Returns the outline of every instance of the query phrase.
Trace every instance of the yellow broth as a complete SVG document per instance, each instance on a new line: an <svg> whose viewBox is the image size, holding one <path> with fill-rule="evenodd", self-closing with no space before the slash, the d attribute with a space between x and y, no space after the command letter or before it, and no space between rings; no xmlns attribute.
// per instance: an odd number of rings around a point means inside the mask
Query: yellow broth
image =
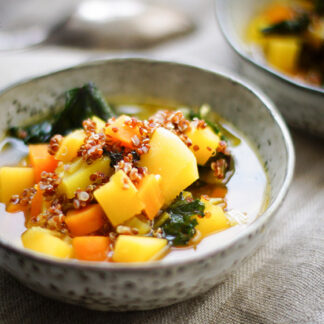
<svg viewBox="0 0 324 324"><path fill-rule="evenodd" d="M263 212L267 206L269 189L267 176L262 163L256 151L240 132L235 129L232 125L223 120L216 114L213 114L212 119L221 125L223 134L225 134L229 141L229 147L235 162L235 171L227 184L206 185L200 188L190 188L191 192L195 195L206 194L211 196L224 198L226 206L225 210L236 210L242 213L246 216L246 223L250 223ZM212 248L222 241L238 234L247 224L240 224L232 227L224 231L210 235L202 240L198 237L194 238L189 247L183 248L176 247L171 249L164 255L164 259L178 259L184 257L189 254L194 254L202 250L207 250ZM4 204L0 204L0 238L17 246L22 246L20 237L26 229L25 224L25 218L23 212L11 213L6 212ZM166 107L153 106L149 105L120 105L115 107L118 114L126 114L135 116L141 119L145 119L155 113L157 110L166 109ZM9 162L22 158L24 153L16 148L8 148L0 153L0 165L17 165ZM27 161L22 159L24 165ZM173 109L168 106L167 109Z"/></svg>

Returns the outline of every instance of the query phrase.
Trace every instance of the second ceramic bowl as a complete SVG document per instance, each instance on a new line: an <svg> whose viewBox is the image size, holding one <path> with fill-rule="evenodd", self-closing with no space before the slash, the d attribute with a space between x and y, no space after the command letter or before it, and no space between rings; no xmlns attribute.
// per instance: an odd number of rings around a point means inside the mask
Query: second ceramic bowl
<svg viewBox="0 0 324 324"><path fill-rule="evenodd" d="M255 83L273 100L289 124L294 127L305 130L310 133L324 138L324 89L298 82L275 70L264 63L257 60L251 53L249 45L244 42L244 36L247 27L252 18L263 8L274 0L247 0L243 1L229 0L215 0L216 8L216 15L221 30L226 40L238 55L239 63L239 73Z"/></svg>

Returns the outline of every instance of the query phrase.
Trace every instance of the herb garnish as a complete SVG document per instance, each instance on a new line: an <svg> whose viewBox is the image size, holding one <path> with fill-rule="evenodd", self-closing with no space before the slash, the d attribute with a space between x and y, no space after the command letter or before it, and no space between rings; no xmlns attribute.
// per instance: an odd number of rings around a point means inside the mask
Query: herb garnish
<svg viewBox="0 0 324 324"><path fill-rule="evenodd" d="M205 204L198 199L190 201L185 199L182 192L175 201L169 207L166 211L170 216L168 219L161 227L163 230L166 238L172 245L177 246L186 245L190 239L194 236L196 232L195 227L199 224L194 216L198 215L202 217L204 216Z"/></svg>

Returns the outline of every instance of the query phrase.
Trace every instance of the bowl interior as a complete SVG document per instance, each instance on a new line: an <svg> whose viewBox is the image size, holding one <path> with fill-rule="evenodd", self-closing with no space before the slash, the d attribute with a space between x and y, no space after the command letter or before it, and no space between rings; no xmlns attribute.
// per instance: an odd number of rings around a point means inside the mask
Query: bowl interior
<svg viewBox="0 0 324 324"><path fill-rule="evenodd" d="M0 133L5 131L8 126L23 124L26 120L46 115L57 108L63 101L62 95L67 89L93 81L108 98L136 103L152 103L159 104L196 106L206 103L210 104L215 111L241 131L250 142L257 148L261 158L268 172L271 190L269 208L257 221L265 220L279 204L286 192L292 176L294 160L291 140L287 129L280 116L269 101L261 94L252 88L241 85L235 78L188 66L169 62L161 62L137 59L119 59L106 61L96 62L61 71L22 83L3 91L0 95Z"/></svg>

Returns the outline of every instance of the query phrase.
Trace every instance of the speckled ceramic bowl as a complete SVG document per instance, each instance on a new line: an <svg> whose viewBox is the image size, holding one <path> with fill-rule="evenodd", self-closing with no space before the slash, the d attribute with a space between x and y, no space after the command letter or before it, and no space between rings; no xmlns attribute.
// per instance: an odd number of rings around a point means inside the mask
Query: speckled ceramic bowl
<svg viewBox="0 0 324 324"><path fill-rule="evenodd" d="M247 0L243 1L231 0L215 0L217 20L225 38L230 45L238 55L239 63L238 65L240 74L257 84L275 103L287 121L291 126L305 130L310 133L324 138L324 89L305 84L287 76L270 67L259 57L253 54L251 47L244 40L244 36L247 27L252 18L263 8L269 3L273 2L273 0Z"/></svg>
<svg viewBox="0 0 324 324"><path fill-rule="evenodd" d="M290 136L280 115L269 100L251 86L230 76L181 64L137 59L117 59L91 63L75 67L30 80L11 87L0 93L0 131L4 131L9 125L18 125L31 116L38 117L52 111L66 89L84 84L90 80L94 81L106 96L110 98L124 97L135 103L151 102L169 104L198 105L208 102L219 114L232 123L245 134L246 138L256 146L267 168L271 189L269 206L265 212L236 236L213 247L208 252L202 253L179 260L167 260L141 264L119 264L80 262L74 260L58 261L12 245L4 240L0 240L0 265L25 285L44 295L97 310L129 310L150 309L168 305L187 299L206 291L219 282L243 260L251 254L262 241L274 218L274 213L282 202L292 179L294 164L294 152Z"/></svg>

